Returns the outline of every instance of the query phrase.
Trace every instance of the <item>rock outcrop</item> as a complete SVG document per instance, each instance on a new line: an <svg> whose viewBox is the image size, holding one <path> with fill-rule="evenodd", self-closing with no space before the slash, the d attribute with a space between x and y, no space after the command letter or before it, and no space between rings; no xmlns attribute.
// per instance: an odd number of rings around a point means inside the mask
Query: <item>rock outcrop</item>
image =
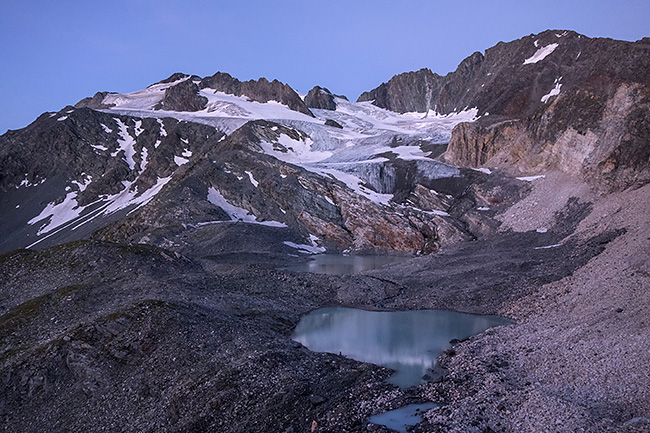
<svg viewBox="0 0 650 433"><path fill-rule="evenodd" d="M98 92L92 97L85 98L75 104L75 108L90 108L96 110L110 108L115 104L106 104L103 102L105 98L110 92Z"/></svg>
<svg viewBox="0 0 650 433"><path fill-rule="evenodd" d="M270 82L265 78L242 82L226 73L218 72L211 76L203 78L199 83L199 88L204 89L211 89L217 92L221 92L238 96L244 96L254 101L263 103L271 101L277 101L287 106L293 110L314 117L313 114L305 104L297 93L288 85L275 80Z"/></svg>
<svg viewBox="0 0 650 433"><path fill-rule="evenodd" d="M332 119L326 119L324 124L327 126L335 127L336 128L343 129L343 126L339 123Z"/></svg>
<svg viewBox="0 0 650 433"><path fill-rule="evenodd" d="M45 215L58 215L81 214L84 207L90 221L89 225L49 235L39 246L44 247L58 242L83 238L101 226L122 216L122 212L114 212L121 206L149 191L163 179L167 179L185 163L189 162L190 155L204 153L206 144L216 142L224 135L210 126L180 121L172 118L159 119L130 117L83 108L67 107L57 113L45 113L25 129L9 132L0 137L0 192L3 204L3 223L0 227L0 251L27 246L36 240L36 234L52 220ZM44 213L42 218L33 219L49 203L52 210ZM106 198L114 199L115 206L107 208ZM94 211L101 212L100 206L106 210L105 215L93 215Z"/></svg>
<svg viewBox="0 0 650 433"><path fill-rule="evenodd" d="M491 124L484 121L460 124L455 127L447 151L443 156L443 160L459 165L475 167L486 166L512 166L523 172L543 172L549 170L558 170L581 177L598 189L605 191L621 190L631 186L642 186L650 180L650 88L637 83L631 84L623 83L610 95L600 95L581 90L558 95L553 103L527 118L507 120Z"/></svg>
<svg viewBox="0 0 650 433"><path fill-rule="evenodd" d="M492 116L523 117L533 114L537 108L549 102L554 95L543 98L557 87L564 93L577 88L599 92L604 91L612 94L622 82L647 83L650 66L650 45L646 39L635 42L629 42L598 38L592 39L571 31L550 30L537 35L532 35L507 43L502 42L482 53L476 52L461 62L456 70L442 77L427 69L398 75L375 89L361 95L358 101L372 101L377 106L399 112L424 112L430 109L442 114L476 107L480 116L488 113Z"/></svg>
<svg viewBox="0 0 650 433"><path fill-rule="evenodd" d="M310 90L304 99L305 104L310 108L330 110L336 110L336 103L334 99L334 95L327 89L319 86L316 86Z"/></svg>
<svg viewBox="0 0 650 433"><path fill-rule="evenodd" d="M164 96L161 102L156 105L155 109L159 110L180 111L199 111L205 108L208 101L206 97L199 95L199 88L195 82L190 79L187 79L177 84L166 89Z"/></svg>

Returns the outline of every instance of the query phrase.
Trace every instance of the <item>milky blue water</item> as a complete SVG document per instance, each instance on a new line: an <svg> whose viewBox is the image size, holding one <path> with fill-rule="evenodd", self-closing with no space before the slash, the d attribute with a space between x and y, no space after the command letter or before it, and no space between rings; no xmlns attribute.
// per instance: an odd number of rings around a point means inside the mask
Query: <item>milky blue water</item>
<svg viewBox="0 0 650 433"><path fill-rule="evenodd" d="M450 345L449 341L453 339L464 339L492 327L509 323L506 319L494 316L483 316L436 310L401 311L383 312L336 307L316 310L303 317L296 328L292 338L314 351L341 354L353 359L386 367L396 371L388 381L404 389L424 382L422 377L436 365L436 360Z"/></svg>
<svg viewBox="0 0 650 433"><path fill-rule="evenodd" d="M375 424L383 425L393 430L403 433L407 433L406 427L418 424L421 420L421 413L438 406L433 403L426 403L424 404L413 404L405 406L399 409L370 417L369 421Z"/></svg>

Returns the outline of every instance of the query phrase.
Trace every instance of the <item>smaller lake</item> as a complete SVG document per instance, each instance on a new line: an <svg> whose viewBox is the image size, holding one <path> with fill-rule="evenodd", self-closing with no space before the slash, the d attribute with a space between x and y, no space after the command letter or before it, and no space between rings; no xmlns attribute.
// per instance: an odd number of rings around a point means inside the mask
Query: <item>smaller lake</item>
<svg viewBox="0 0 650 433"><path fill-rule="evenodd" d="M280 269L297 272L306 272L336 275L342 275L357 274L362 272L379 268L385 265L406 260L413 257L405 256L371 256L351 255L347 256L334 254L321 254L313 256L310 261L282 268Z"/></svg>
<svg viewBox="0 0 650 433"><path fill-rule="evenodd" d="M369 421L375 424L379 424L401 433L407 433L406 426L412 426L417 424L422 421L421 416L422 413L437 406L435 403L425 403L423 404L416 404L408 405L399 409L388 412L370 417Z"/></svg>
<svg viewBox="0 0 650 433"><path fill-rule="evenodd" d="M397 371L388 381L400 387L406 388L423 383L422 377L434 367L437 359L450 345L449 341L453 339L461 340L495 326L512 323L504 318L493 316L482 316L437 310L400 311L384 312L335 307L316 310L302 317L294 332L293 339L314 351L341 354L353 359L386 367Z"/></svg>

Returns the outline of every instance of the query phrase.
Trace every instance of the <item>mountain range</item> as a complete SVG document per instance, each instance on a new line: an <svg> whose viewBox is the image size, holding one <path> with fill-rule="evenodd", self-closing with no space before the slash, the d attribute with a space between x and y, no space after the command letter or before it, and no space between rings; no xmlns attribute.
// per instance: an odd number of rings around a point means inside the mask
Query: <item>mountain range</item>
<svg viewBox="0 0 650 433"><path fill-rule="evenodd" d="M365 421L371 414L420 398L446 403L425 419L419 431L561 431L630 431L650 425L650 385L638 369L648 358L649 325L636 301L648 301L650 142L650 37L633 42L587 37L571 31L549 30L472 54L444 77L427 69L399 74L353 101L317 85L304 96L278 80L241 81L222 71L207 77L178 73L133 93L99 92L57 112L46 112L25 128L0 135L0 370L0 425L4 431L308 431L383 431ZM323 305L410 309L433 308L508 316L517 324L458 345L442 357L447 375L407 393L383 382L387 370L334 355L313 353L288 337L301 314ZM276 268L324 252L338 254L393 254L412 258L403 264L357 276L294 274ZM593 349L611 338L625 338L626 354L602 360L602 370L591 383L578 376L579 366L602 358ZM559 333L543 342L536 324L553 322ZM563 337L579 347L573 355L557 348ZM544 375L538 364L553 362L564 366ZM598 261L615 267L594 276ZM629 375L613 386L606 375ZM608 329L607 336L586 329L591 325ZM499 379L499 385L480 382Z"/></svg>

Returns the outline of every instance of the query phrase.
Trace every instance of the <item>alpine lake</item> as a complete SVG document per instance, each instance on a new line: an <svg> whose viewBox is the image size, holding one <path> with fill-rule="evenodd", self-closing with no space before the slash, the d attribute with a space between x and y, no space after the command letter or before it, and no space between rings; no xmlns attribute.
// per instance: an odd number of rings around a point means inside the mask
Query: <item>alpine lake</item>
<svg viewBox="0 0 650 433"><path fill-rule="evenodd" d="M493 327L512 323L506 319L496 316L475 315L441 310L373 311L340 307L328 307L315 310L302 317L291 337L313 351L340 354L359 361L371 363L396 371L387 381L402 388L416 386L434 377L437 358L452 345L449 341L462 340ZM336 274L356 274L406 259L393 256L362 256L318 255L311 261L282 269L291 271ZM435 407L435 402L409 406L368 418L370 422L383 425L397 431L406 432L406 426L419 423L422 412Z"/></svg>

